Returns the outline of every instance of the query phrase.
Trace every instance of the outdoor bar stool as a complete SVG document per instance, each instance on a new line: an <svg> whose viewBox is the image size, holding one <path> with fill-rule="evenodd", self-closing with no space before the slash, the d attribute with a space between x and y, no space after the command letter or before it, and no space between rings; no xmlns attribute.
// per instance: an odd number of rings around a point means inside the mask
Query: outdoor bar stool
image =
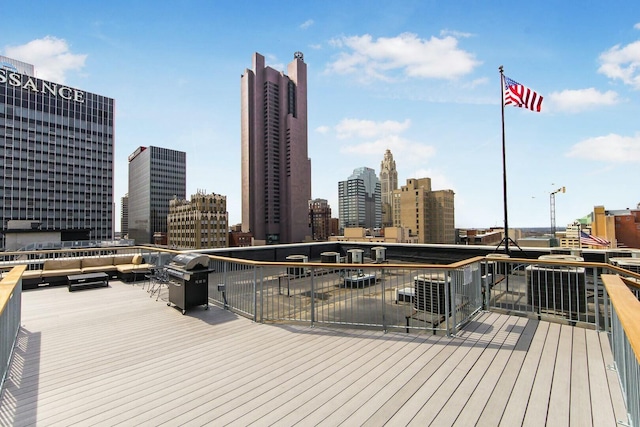
<svg viewBox="0 0 640 427"><path fill-rule="evenodd" d="M149 274L145 275L145 282L143 285L143 289L147 286L147 292L150 293L154 287L155 286L159 270L159 268L155 267L151 267L149 270Z"/></svg>
<svg viewBox="0 0 640 427"><path fill-rule="evenodd" d="M168 286L168 276L165 269L161 268L156 268L150 278L150 288L147 290L150 294L150 298L157 293L156 297L156 301L159 299L161 290L163 286Z"/></svg>
<svg viewBox="0 0 640 427"><path fill-rule="evenodd" d="M142 287L144 290L146 285L147 287L148 285L147 290L149 292L155 279L159 273L159 271L163 268L152 265L153 266L149 267L148 272L145 276L145 280Z"/></svg>

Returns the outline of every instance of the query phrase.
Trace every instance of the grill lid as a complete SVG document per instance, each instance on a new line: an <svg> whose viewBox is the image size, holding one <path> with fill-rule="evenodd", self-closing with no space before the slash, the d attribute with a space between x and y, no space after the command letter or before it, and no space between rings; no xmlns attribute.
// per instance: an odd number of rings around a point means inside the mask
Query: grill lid
<svg viewBox="0 0 640 427"><path fill-rule="evenodd" d="M189 271L190 270L203 269L208 268L209 263L209 259L206 255L195 253L184 253L175 256L169 264L168 267Z"/></svg>

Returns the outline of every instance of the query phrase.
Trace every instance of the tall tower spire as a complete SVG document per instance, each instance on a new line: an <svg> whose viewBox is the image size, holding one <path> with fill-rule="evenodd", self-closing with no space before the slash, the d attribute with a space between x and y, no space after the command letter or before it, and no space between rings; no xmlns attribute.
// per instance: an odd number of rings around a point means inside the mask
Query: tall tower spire
<svg viewBox="0 0 640 427"><path fill-rule="evenodd" d="M393 226L393 212L392 208L393 204L393 191L397 189L398 183L396 165L391 152L388 148L384 155L383 161L381 163L380 175L381 189L382 217L383 226Z"/></svg>

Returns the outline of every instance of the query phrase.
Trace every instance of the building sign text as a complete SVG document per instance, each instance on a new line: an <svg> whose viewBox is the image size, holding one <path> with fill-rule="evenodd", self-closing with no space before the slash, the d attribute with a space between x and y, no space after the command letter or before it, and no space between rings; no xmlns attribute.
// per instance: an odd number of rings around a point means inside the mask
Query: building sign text
<svg viewBox="0 0 640 427"><path fill-rule="evenodd" d="M85 100L85 92L54 83L30 77L19 73L11 72L5 69L0 69L0 83L18 87L39 93L48 94L68 100L72 100L83 104Z"/></svg>

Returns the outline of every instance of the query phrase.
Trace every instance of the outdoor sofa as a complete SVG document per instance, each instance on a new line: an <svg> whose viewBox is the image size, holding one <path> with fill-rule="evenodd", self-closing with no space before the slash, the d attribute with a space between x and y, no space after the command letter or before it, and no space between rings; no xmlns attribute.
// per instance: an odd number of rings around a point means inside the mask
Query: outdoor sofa
<svg viewBox="0 0 640 427"><path fill-rule="evenodd" d="M42 269L25 271L22 277L23 285L23 289L33 288L47 284L54 285L67 283L67 276L81 274L102 272L107 273L111 277L117 278L123 281L130 281L137 278L137 273L148 271L154 265L146 263L142 255L138 254L133 254L129 255L95 256L80 258L66 258L48 259L43 262Z"/></svg>

